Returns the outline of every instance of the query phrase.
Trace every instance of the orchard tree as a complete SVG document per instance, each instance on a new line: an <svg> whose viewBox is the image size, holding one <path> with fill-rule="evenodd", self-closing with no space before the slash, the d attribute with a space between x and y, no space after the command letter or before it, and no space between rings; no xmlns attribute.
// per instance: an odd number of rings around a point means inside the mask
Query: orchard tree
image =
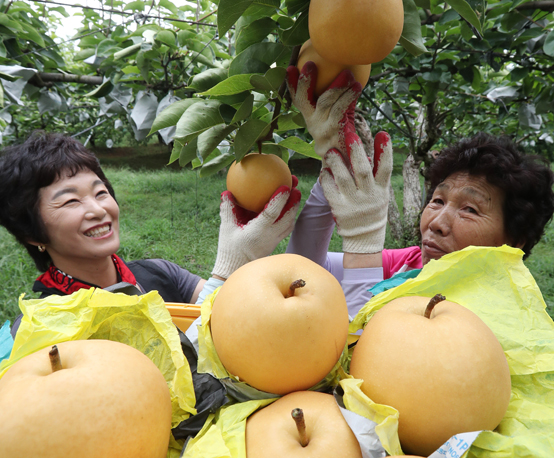
<svg viewBox="0 0 554 458"><path fill-rule="evenodd" d="M364 118L375 129L387 129L407 154L404 169L404 223L394 209L395 199L391 199L390 219L393 235L409 243L417 231L413 230L422 201L419 176L433 160L432 149L482 130L511 136L518 142L526 141L531 144L552 143L551 131L553 124L553 77L554 35L552 31L554 3L510 1L490 2L456 0L436 2L404 0L404 29L398 45L388 57L373 66L370 82L364 91L360 106ZM229 36L232 57L227 73L203 72L192 80L191 86L199 91L192 99L203 99L202 104L183 103L175 105L158 116L152 130L171 125L177 125L172 159L184 165L191 161L207 175L236 159L240 160L251 148L288 157L290 150L307 155L314 155L307 135L301 132L302 120L286 102L284 81L285 67L296 62L298 49L309 37L307 25L309 1L262 2L250 1L238 3L220 0L217 13L219 34ZM358 122L358 131L365 134L367 144L371 144L371 132L363 122ZM236 110L229 114L228 105Z"/></svg>

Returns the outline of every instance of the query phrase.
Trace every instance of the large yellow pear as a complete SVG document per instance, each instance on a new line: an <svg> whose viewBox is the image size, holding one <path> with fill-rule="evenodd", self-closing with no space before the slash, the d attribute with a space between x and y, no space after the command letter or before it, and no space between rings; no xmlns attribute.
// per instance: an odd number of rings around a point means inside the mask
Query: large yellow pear
<svg viewBox="0 0 554 458"><path fill-rule="evenodd" d="M365 327L352 355L350 371L353 376L364 380L361 389L374 402L391 406L399 411L399 437L404 452L427 457L455 434L483 430L494 430L505 415L511 397L511 381L509 368L503 349L492 331L476 314L459 304L444 299L428 309L430 298L413 296L395 299L376 312ZM431 315L425 317L426 308Z"/></svg>
<svg viewBox="0 0 554 458"><path fill-rule="evenodd" d="M227 190L231 192L240 206L246 209L257 213L261 212L276 190L281 186L286 186L290 188L292 185L292 176L289 167L280 157L270 154L251 153L247 155L239 162L233 162L228 171L226 181Z"/></svg>
<svg viewBox="0 0 554 458"><path fill-rule="evenodd" d="M404 20L403 0L311 0L309 8L309 32L313 45L321 56L333 62L349 65L365 65L375 63L384 59L395 47L402 33Z"/></svg>
<svg viewBox="0 0 554 458"><path fill-rule="evenodd" d="M315 92L317 96L321 95L342 71L348 69L353 73L355 79L360 83L363 89L368 82L371 70L371 65L347 65L335 63L321 57L312 45L311 40L307 40L300 49L297 66L300 71L305 63L309 61L314 62L318 70Z"/></svg>
<svg viewBox="0 0 554 458"><path fill-rule="evenodd" d="M5 458L39 457L49 458L166 458L170 439L172 410L169 388L161 372L149 358L139 351L122 343L105 340L65 341L57 345L57 366L53 365L49 354L53 349L48 347L31 354L14 363L0 380L0 457Z"/></svg>
<svg viewBox="0 0 554 458"><path fill-rule="evenodd" d="M239 268L227 279L214 300L211 318L211 333L216 351L224 367L241 380L262 391L281 395L310 388L326 377L340 358L347 340L349 319L345 297L340 284L333 275L316 263L302 256L293 254L279 254L258 259Z"/></svg>
<svg viewBox="0 0 554 458"><path fill-rule="evenodd" d="M359 444L354 434L346 422L333 396L329 394L311 391L298 391L284 396L268 406L258 411L249 417L246 424L246 458L336 458L340 457L355 458L362 458L362 453ZM299 430L291 414L294 409L301 409L305 426L305 445L303 445Z"/></svg>

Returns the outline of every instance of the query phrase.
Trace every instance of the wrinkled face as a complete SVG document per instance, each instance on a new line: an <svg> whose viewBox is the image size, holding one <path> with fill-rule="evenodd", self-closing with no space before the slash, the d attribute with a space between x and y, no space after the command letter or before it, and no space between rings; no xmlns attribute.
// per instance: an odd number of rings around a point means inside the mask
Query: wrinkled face
<svg viewBox="0 0 554 458"><path fill-rule="evenodd" d="M486 178L482 176L471 176L464 172L458 172L451 175L437 186L429 203L425 208L422 214L420 226L422 237L422 260L424 265L432 259L440 259L443 255L471 246L499 246L510 243L505 233L503 218L503 208L504 195L503 191L487 182Z"/></svg>
<svg viewBox="0 0 554 458"><path fill-rule="evenodd" d="M63 175L56 181L50 185L39 190L39 211L47 232L50 242L46 248L56 266L60 267L72 262L81 262L110 256L116 252L119 247L119 207L100 178L91 170L82 171L71 177Z"/></svg>

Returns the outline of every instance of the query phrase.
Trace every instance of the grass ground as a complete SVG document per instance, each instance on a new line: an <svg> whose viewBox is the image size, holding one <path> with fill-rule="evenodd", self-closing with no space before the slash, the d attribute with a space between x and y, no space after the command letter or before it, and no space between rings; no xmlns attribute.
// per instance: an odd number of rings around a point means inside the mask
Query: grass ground
<svg viewBox="0 0 554 458"><path fill-rule="evenodd" d="M120 224L121 244L119 255L128 260L147 258L162 258L172 261L205 278L209 277L216 254L219 226L219 195L225 188L224 174L200 179L195 172L186 169L160 168L153 170L136 170L126 167L107 165L104 170L114 187L121 210ZM10 234L0 226L0 281L3 286L0 292L0 325L6 320L13 320L18 313L18 296L25 291L27 298L35 297L31 291L32 284L38 273L26 251L18 245ZM554 317L554 224L551 224L543 240L535 249L527 264L542 291L549 309L550 315ZM304 164L293 165L293 169L299 180L299 185L304 201L309 195L310 190L317 177L312 166ZM393 183L401 206L401 175L393 177ZM335 234L331 242L330 251L341 251L341 239ZM288 239L280 243L275 252L284 252ZM391 247L393 242L387 237L386 246Z"/></svg>

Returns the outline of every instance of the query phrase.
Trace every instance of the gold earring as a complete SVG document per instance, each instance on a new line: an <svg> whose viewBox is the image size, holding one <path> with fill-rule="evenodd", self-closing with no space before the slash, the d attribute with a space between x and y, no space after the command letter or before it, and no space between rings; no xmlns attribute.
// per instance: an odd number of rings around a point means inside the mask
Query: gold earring
<svg viewBox="0 0 554 458"><path fill-rule="evenodd" d="M42 253L43 252L44 252L46 248L44 247L46 246L40 245L38 247L38 251Z"/></svg>

